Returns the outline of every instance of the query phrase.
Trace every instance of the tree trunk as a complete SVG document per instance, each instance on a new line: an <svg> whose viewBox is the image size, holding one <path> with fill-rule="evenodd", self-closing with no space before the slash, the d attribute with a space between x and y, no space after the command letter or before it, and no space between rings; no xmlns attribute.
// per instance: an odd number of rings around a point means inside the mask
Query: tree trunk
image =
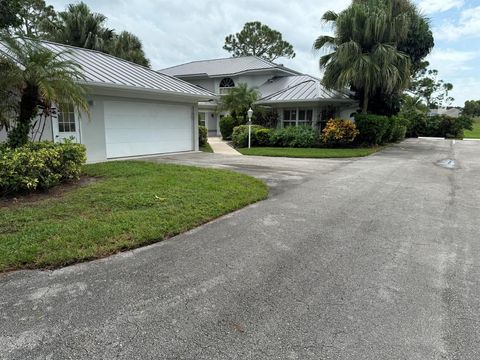
<svg viewBox="0 0 480 360"><path fill-rule="evenodd" d="M362 112L363 114L367 114L369 98L368 95L368 91L366 90L364 90L363 97Z"/></svg>
<svg viewBox="0 0 480 360"><path fill-rule="evenodd" d="M19 114L15 127L10 131L8 135L8 139L9 145L15 148L25 145L28 141L28 136L31 129L31 121L35 116L37 112L38 98L38 88L28 85L24 90L20 101Z"/></svg>

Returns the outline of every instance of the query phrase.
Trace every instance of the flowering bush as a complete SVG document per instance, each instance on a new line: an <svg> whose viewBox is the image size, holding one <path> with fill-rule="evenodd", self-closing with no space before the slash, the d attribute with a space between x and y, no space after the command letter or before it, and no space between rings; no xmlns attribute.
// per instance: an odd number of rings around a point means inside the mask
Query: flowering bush
<svg viewBox="0 0 480 360"><path fill-rule="evenodd" d="M359 133L357 129L355 124L350 120L332 119L327 122L326 127L322 131L322 136L321 138L323 143L331 145L344 145L353 142L356 137Z"/></svg>

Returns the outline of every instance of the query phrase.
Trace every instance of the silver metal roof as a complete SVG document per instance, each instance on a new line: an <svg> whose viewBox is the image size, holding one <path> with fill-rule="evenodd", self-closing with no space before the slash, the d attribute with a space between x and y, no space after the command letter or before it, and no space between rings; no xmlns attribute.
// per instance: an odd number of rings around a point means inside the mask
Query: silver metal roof
<svg viewBox="0 0 480 360"><path fill-rule="evenodd" d="M143 66L94 50L86 49L45 41L41 41L40 44L55 53L63 52L61 56L62 58L74 61L79 64L86 79L86 85L98 86L155 92L174 95L190 97L201 99L214 98L215 95L206 90L166 74L163 74ZM5 47L0 47L0 51L5 52Z"/></svg>
<svg viewBox="0 0 480 360"><path fill-rule="evenodd" d="M352 101L347 93L326 89L321 83L320 79L307 75L296 75L298 76L277 77L268 81L259 87L259 91L262 97L257 103L262 104L274 103L278 102L325 101L331 100L338 101Z"/></svg>
<svg viewBox="0 0 480 360"><path fill-rule="evenodd" d="M206 76L213 77L217 76L236 75L246 72L268 70L276 70L290 74L300 74L296 71L255 56L246 56L244 57L234 57L197 61L187 63L160 70L160 72L171 75L183 77L194 76Z"/></svg>

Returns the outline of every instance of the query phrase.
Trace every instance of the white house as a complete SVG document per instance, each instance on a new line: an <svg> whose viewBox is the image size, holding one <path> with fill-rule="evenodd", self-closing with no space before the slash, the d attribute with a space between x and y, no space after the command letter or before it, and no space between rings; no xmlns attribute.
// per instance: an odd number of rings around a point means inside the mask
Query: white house
<svg viewBox="0 0 480 360"><path fill-rule="evenodd" d="M72 111L47 119L42 139L60 141L67 137L86 145L88 162L97 162L109 159L198 150L198 103L216 98L211 92L176 78L101 52L43 41L41 45L57 53L62 52L62 57L75 61L81 66L86 80L90 110L90 116ZM4 140L6 135L4 130L0 135L0 141Z"/></svg>
<svg viewBox="0 0 480 360"><path fill-rule="evenodd" d="M357 110L358 104L345 93L329 90L322 86L320 79L297 72L282 65L271 62L255 56L244 56L246 57L227 58L197 61L183 64L160 70L160 72L172 75L214 93L220 97L239 84L246 83L249 87L256 88L259 92L261 97L257 104L267 106L277 111L279 120L278 126L295 126L308 124L319 127L329 119L334 117L351 118L351 114ZM227 113L217 111L218 102L213 99L211 101L199 103L199 121L207 126L210 134L214 133L219 134L219 119Z"/></svg>

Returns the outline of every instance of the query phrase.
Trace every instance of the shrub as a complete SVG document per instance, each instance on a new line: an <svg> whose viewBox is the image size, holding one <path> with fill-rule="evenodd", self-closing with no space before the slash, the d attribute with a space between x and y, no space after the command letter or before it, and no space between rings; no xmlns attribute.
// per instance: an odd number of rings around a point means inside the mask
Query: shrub
<svg viewBox="0 0 480 360"><path fill-rule="evenodd" d="M2 148L0 155L0 194L2 195L33 191L39 189L47 189L62 182L79 179L81 171L81 166L86 162L86 148L82 145L69 142L56 144L52 142L40 142L36 143L27 143L25 146L14 149L7 147Z"/></svg>
<svg viewBox="0 0 480 360"><path fill-rule="evenodd" d="M263 129L257 129L255 132L255 142L256 146L269 146L270 142L271 130L266 128L261 128Z"/></svg>
<svg viewBox="0 0 480 360"><path fill-rule="evenodd" d="M388 118L384 116L368 114L355 114L355 123L358 130L359 134L357 138L358 142L362 143L366 143L372 145L377 145L382 143L386 136L390 135L386 133L389 131L390 125Z"/></svg>
<svg viewBox="0 0 480 360"><path fill-rule="evenodd" d="M390 127L389 136L389 140L387 141L393 142L397 142L404 139L406 134L407 128L406 123L407 125L407 120L400 116L393 116L389 119Z"/></svg>
<svg viewBox="0 0 480 360"><path fill-rule="evenodd" d="M234 146L240 148L248 146L248 125L239 125L234 128L232 136L232 141ZM256 135L259 130L269 130L257 125L251 125L251 146L255 146L259 145L257 139ZM260 135L263 136L265 135Z"/></svg>
<svg viewBox="0 0 480 360"><path fill-rule="evenodd" d="M461 116L457 118L450 117L445 115L439 115L432 118L438 118L437 122L438 126L437 130L438 136L449 138L455 138L462 139L464 135L464 129L473 130L473 119L466 116Z"/></svg>
<svg viewBox="0 0 480 360"><path fill-rule="evenodd" d="M467 116L462 116L455 118L445 115L441 115L429 116L423 113L410 113L402 114L402 117L406 119L407 133L408 136L416 137L420 136L433 137L458 138L463 138L463 133L465 129L472 129L473 124L473 120Z"/></svg>
<svg viewBox="0 0 480 360"><path fill-rule="evenodd" d="M208 140L208 131L207 127L199 125L199 146L204 146L207 144Z"/></svg>
<svg viewBox="0 0 480 360"><path fill-rule="evenodd" d="M322 142L331 145L344 145L353 141L359 132L353 122L349 120L336 119L332 119L327 122L326 127L322 131Z"/></svg>
<svg viewBox="0 0 480 360"><path fill-rule="evenodd" d="M236 126L236 123L232 116L225 116L220 119L219 127L220 125L220 131L223 139L226 140L231 140L234 127Z"/></svg>
<svg viewBox="0 0 480 360"><path fill-rule="evenodd" d="M319 137L317 131L310 127L302 126L297 127L288 127L284 128L276 129L271 132L270 141L270 146L285 147L293 147L304 148L313 147L318 144Z"/></svg>

